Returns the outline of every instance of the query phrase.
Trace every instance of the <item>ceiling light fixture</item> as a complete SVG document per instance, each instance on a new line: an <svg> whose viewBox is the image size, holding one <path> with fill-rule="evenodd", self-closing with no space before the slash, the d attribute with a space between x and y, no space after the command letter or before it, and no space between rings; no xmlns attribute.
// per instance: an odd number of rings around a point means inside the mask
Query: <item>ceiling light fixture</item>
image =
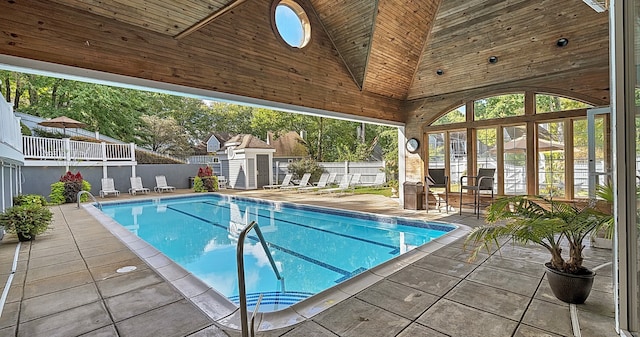
<svg viewBox="0 0 640 337"><path fill-rule="evenodd" d="M557 40L556 45L559 47L565 47L567 44L568 46L569 40L566 38L561 38Z"/></svg>
<svg viewBox="0 0 640 337"><path fill-rule="evenodd" d="M437 71L436 69L436 74L439 75L439 76L444 74L444 71L442 69L438 69Z"/></svg>
<svg viewBox="0 0 640 337"><path fill-rule="evenodd" d="M496 56L491 56L488 58L488 62L492 64L494 64L498 62L498 57Z"/></svg>

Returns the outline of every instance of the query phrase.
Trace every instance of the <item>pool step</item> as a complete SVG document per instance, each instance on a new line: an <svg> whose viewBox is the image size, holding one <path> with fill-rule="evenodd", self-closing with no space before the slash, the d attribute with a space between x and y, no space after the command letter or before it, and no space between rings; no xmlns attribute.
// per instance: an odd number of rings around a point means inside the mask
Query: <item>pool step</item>
<svg viewBox="0 0 640 337"><path fill-rule="evenodd" d="M303 292L266 292L262 293L251 293L247 294L247 306L251 308L255 306L260 295L263 294L263 297L260 306L280 306L287 307L303 300L313 295L313 293ZM234 303L239 304L239 296L233 296L228 298Z"/></svg>

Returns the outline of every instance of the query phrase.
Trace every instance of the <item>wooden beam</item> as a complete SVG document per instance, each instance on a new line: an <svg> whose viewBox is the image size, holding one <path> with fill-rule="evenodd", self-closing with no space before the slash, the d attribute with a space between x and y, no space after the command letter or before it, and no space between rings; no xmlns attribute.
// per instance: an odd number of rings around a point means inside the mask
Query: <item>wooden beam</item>
<svg viewBox="0 0 640 337"><path fill-rule="evenodd" d="M200 29L214 20L220 16L228 12L242 3L246 0L237 0L230 3L224 7L217 11L212 13L206 17L190 27L174 36L174 38L178 40L183 38Z"/></svg>

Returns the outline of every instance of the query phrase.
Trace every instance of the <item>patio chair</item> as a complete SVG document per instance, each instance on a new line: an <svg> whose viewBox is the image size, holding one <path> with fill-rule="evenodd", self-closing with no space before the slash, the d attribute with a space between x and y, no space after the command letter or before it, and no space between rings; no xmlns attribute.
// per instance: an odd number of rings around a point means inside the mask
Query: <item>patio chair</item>
<svg viewBox="0 0 640 337"><path fill-rule="evenodd" d="M385 173L381 172L382 173L377 173L373 182L371 183L360 183L356 186L365 187L380 187L384 186L385 182Z"/></svg>
<svg viewBox="0 0 640 337"><path fill-rule="evenodd" d="M342 193L350 189L351 189L351 185L352 175L348 174L344 174L346 175L343 175L340 184L337 186L339 187L321 189L317 191L321 194L326 193Z"/></svg>
<svg viewBox="0 0 640 337"><path fill-rule="evenodd" d="M226 189L227 187L227 180L225 176L217 176L218 180L218 187L221 189Z"/></svg>
<svg viewBox="0 0 640 337"><path fill-rule="evenodd" d="M477 214L477 218L479 218L481 199L481 191L490 191L491 201L493 201L494 195L493 187L496 168L479 168L477 176L462 176L460 179L461 190L460 188L460 199L459 203L460 209L459 213L461 216L463 201L463 191L467 190L472 192L474 199L473 203L474 209L474 214ZM466 203L470 205L472 203Z"/></svg>
<svg viewBox="0 0 640 337"><path fill-rule="evenodd" d="M114 188L114 182L113 178L102 178L101 181L102 188L99 192L100 197L103 198L106 196L111 195L119 196L120 192Z"/></svg>
<svg viewBox="0 0 640 337"><path fill-rule="evenodd" d="M170 191L175 191L175 187L167 185L166 177L163 175L159 175L161 176L155 176L156 184L155 188L154 186L154 191L158 193L161 193L167 191L172 192Z"/></svg>
<svg viewBox="0 0 640 337"><path fill-rule="evenodd" d="M293 174L286 174L282 182L282 184L277 184L267 185L263 186L263 189L278 189L284 186L286 186L291 185L291 181Z"/></svg>
<svg viewBox="0 0 640 337"><path fill-rule="evenodd" d="M449 177L445 173L445 168L428 168L428 174L425 178L425 183L427 187L427 213L429 208L428 205L428 199L431 188L444 188L445 199L444 200L447 214L449 210L448 198L449 182ZM440 212L441 208L440 206L442 201L441 192L439 193L432 192L437 202L437 207Z"/></svg>
<svg viewBox="0 0 640 337"><path fill-rule="evenodd" d="M284 191L291 190L296 190L302 187L306 187L310 185L309 184L308 182L312 174L308 173L304 173L298 185L293 185L283 186L279 189Z"/></svg>
<svg viewBox="0 0 640 337"><path fill-rule="evenodd" d="M131 188L129 188L129 193L132 195L136 195L136 193L140 192L146 194L150 192L150 189L148 188L143 187L141 177L130 177Z"/></svg>
<svg viewBox="0 0 640 337"><path fill-rule="evenodd" d="M327 185L329 186L338 183L336 182L337 174L338 173L330 173L327 181Z"/></svg>
<svg viewBox="0 0 640 337"><path fill-rule="evenodd" d="M296 190L298 192L304 192L315 191L319 189L324 188L327 186L328 180L330 175L327 173L323 173L320 177L318 182L314 183L314 185L313 186L301 187Z"/></svg>

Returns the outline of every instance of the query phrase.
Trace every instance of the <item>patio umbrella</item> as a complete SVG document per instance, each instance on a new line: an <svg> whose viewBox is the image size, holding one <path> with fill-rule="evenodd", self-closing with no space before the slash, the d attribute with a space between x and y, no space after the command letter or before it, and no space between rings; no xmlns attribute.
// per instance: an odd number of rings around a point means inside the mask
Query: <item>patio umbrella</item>
<svg viewBox="0 0 640 337"><path fill-rule="evenodd" d="M527 141L526 136L523 136L504 143L504 153L525 153L527 149ZM564 150L564 143L554 142L541 138L537 140L538 150L542 152L547 151L560 150ZM494 152L498 149L492 147L492 152Z"/></svg>
<svg viewBox="0 0 640 337"><path fill-rule="evenodd" d="M65 116L61 116L52 119L43 121L37 124L39 125L48 127L63 128L64 135L66 135L66 128L79 128L87 126L86 124L75 120Z"/></svg>

